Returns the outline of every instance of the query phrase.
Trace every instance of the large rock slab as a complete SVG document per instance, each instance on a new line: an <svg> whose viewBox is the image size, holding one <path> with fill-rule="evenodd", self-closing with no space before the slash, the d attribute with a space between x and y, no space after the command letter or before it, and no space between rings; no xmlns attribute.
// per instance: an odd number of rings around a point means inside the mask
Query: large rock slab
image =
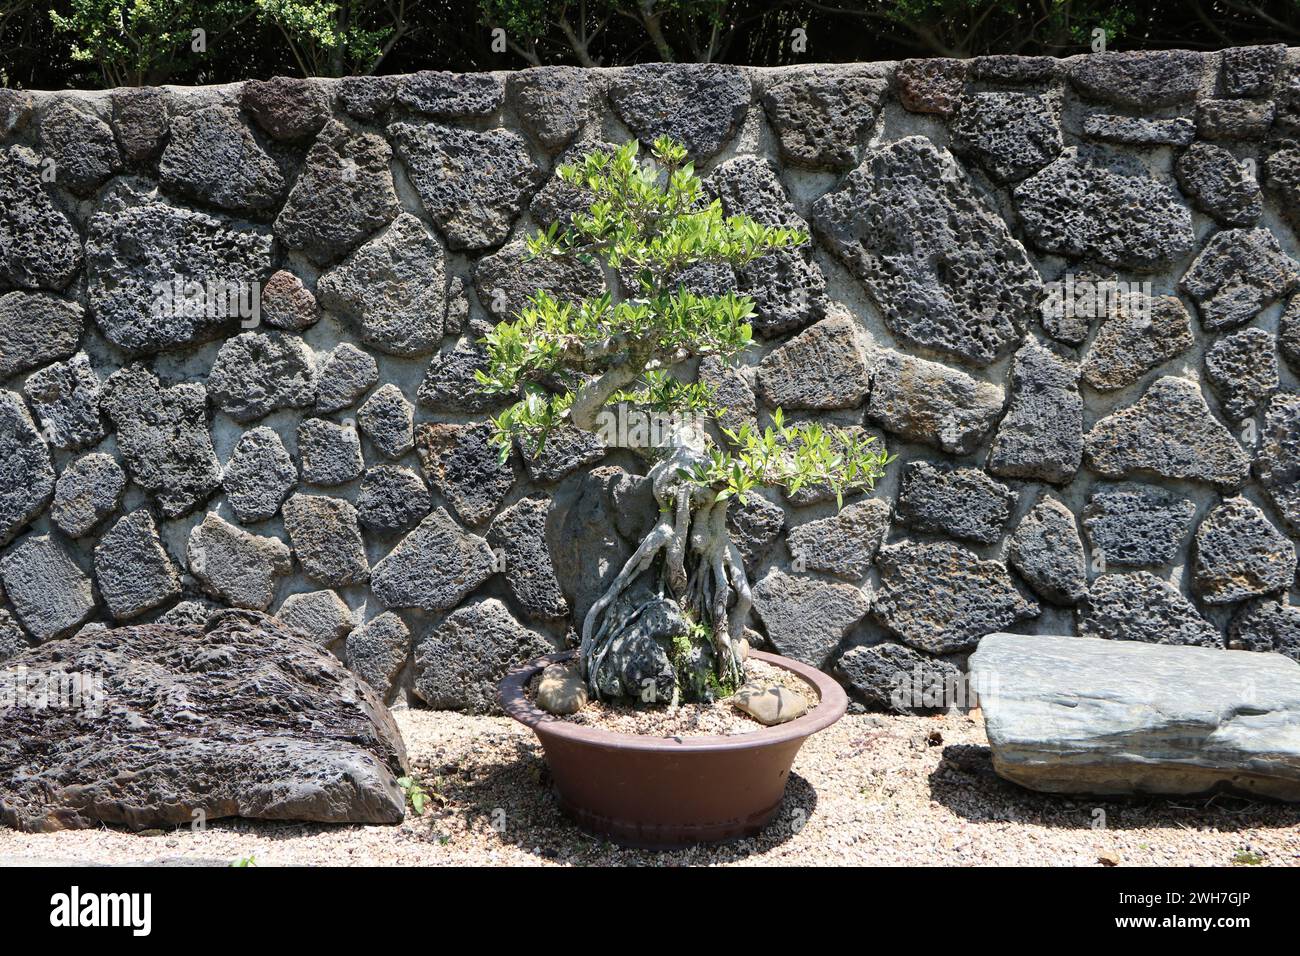
<svg viewBox="0 0 1300 956"><path fill-rule="evenodd" d="M841 186L813 203L813 225L828 246L863 283L893 333L905 342L941 353L971 365L986 366L1016 347L1037 303L1041 278L999 214L978 194L952 156L921 137L909 137L869 151L861 165L847 176Z"/></svg>
<svg viewBox="0 0 1300 956"><path fill-rule="evenodd" d="M1275 104L1271 101L1257 101L1225 99L1209 99L1197 104L1196 124L1200 133L1204 138L1214 140L1245 140L1264 139L1273 123L1276 115Z"/></svg>
<svg viewBox="0 0 1300 956"><path fill-rule="evenodd" d="M270 618L246 612L223 612L203 626L144 625L109 631L92 631L19 655L0 674L0 684L17 680L15 668L101 674L102 683L87 707L11 707L0 711L0 822L26 832L122 825L137 829L184 826L225 817L391 825L404 817L404 797L395 780L408 769L401 734L380 700L329 654Z"/></svg>
<svg viewBox="0 0 1300 956"><path fill-rule="evenodd" d="M928 57L901 61L896 70L895 77L899 102L908 111L950 118L958 107L967 75L968 61L945 57Z"/></svg>
<svg viewBox="0 0 1300 956"><path fill-rule="evenodd" d="M162 89L153 87L135 87L115 90L111 95L112 113L112 125L123 156L128 163L142 163L156 156L165 143L170 127L166 104L166 95Z"/></svg>
<svg viewBox="0 0 1300 956"><path fill-rule="evenodd" d="M1088 258L1119 268L1147 271L1163 268L1193 250L1195 243L1191 214L1173 183L1166 178L1156 178L1136 158L1094 147L1068 147L1055 161L1018 185L1013 192L1024 229L1032 244L1040 251L1073 257Z"/></svg>
<svg viewBox="0 0 1300 956"><path fill-rule="evenodd" d="M1279 69L1286 58L1287 48L1285 44L1278 44L1241 47L1222 51L1222 90L1227 96L1238 97L1262 95L1268 92Z"/></svg>
<svg viewBox="0 0 1300 956"><path fill-rule="evenodd" d="M1300 665L1280 655L1186 647L1115 643L1063 636L994 634L984 639L970 661L971 677L978 690L996 773L1031 789L1057 793L1118 794L1136 793L1191 794L1229 789L1256 796L1300 801Z"/></svg>
<svg viewBox="0 0 1300 956"><path fill-rule="evenodd" d="M1018 590L1005 566L999 561L983 560L969 550L950 543L915 543L907 541L881 548L876 561L882 583L872 606L872 615L882 625L914 648L938 655L968 650L984 635L1014 622L1038 616L1040 606Z"/></svg>
<svg viewBox="0 0 1300 956"><path fill-rule="evenodd" d="M1139 400L1098 421L1086 436L1084 449L1087 466L1107 478L1121 478L1150 472L1166 479L1199 481L1227 489L1239 487L1249 475L1249 460L1231 433L1214 417L1196 383L1167 375L1154 382Z"/></svg>
<svg viewBox="0 0 1300 956"><path fill-rule="evenodd" d="M320 130L329 117L329 103L324 86L313 78L298 78L277 76L265 81L251 80L243 84L241 91L241 105L256 120L260 127L278 141L290 142L304 139Z"/></svg>

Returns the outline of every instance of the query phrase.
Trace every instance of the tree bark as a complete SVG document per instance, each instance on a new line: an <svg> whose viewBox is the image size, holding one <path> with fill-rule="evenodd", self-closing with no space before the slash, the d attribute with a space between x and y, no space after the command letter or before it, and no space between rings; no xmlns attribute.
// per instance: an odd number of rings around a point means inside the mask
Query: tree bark
<svg viewBox="0 0 1300 956"><path fill-rule="evenodd" d="M726 525L727 501L716 501L716 492L684 479L679 472L689 470L704 459L704 438L701 432L677 429L667 455L652 467L648 475L659 510L659 518L601 597L592 605L582 624L580 654L582 673L594 698L602 697L597 678L608 651L635 615L615 614L618 600L645 574L656 576L657 591L670 595L687 615L708 627L719 679L739 683L744 655L743 632L752 600L741 554L730 538Z"/></svg>

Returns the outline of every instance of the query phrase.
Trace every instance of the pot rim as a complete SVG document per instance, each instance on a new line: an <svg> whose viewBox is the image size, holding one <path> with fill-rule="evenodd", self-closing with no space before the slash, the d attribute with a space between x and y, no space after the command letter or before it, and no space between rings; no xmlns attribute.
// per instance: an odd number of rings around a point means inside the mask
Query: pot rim
<svg viewBox="0 0 1300 956"><path fill-rule="evenodd" d="M574 724L541 710L528 699L524 686L549 664L569 661L577 655L577 650L566 650L539 657L515 667L499 682L499 696L506 714L536 732L572 742L613 749L653 752L714 752L748 749L803 739L839 720L847 710L847 696L843 688L832 678L814 667L779 655L751 650L750 656L794 673L816 688L820 699L808 712L789 722L747 733L723 736L656 737L616 732Z"/></svg>

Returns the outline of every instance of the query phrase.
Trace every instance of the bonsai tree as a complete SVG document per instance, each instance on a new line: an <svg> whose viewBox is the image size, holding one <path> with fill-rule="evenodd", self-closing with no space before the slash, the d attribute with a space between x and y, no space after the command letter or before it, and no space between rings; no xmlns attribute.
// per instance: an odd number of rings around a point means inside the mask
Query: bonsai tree
<svg viewBox="0 0 1300 956"><path fill-rule="evenodd" d="M802 231L762 226L746 216L724 217L719 200L709 198L682 145L663 137L652 146L653 161L639 162L636 140L616 150L593 151L580 163L559 168L562 179L590 196L589 208L528 238L529 257L576 257L601 264L607 292L580 302L561 302L544 290L484 338L489 362L477 379L488 392L518 395L518 400L494 419L503 459L515 441L537 454L555 429L566 426L608 434L611 418L626 421L629 411L669 420L665 438L637 450L652 464L647 475L660 511L655 524L581 623L580 670L595 699L623 694L648 700L707 699L732 692L740 681L747 644L742 636L752 601L741 553L728 535L727 510L732 498L742 503L760 487L828 486L842 505L844 493L872 487L890 459L867 438L819 424L790 425L778 408L767 427L718 428L713 390L694 380L696 361L709 355L732 361L751 345L754 301L733 291L715 296L690 291L684 277L710 264L744 265L773 250L793 248L809 241Z"/></svg>

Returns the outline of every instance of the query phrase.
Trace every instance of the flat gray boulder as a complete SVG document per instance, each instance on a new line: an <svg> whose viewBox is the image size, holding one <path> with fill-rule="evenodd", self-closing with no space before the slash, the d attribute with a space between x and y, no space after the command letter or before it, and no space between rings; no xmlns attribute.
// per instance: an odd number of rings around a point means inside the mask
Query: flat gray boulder
<svg viewBox="0 0 1300 956"><path fill-rule="evenodd" d="M377 696L328 653L273 619L253 612L224 611L201 625L153 624L87 632L19 655L0 670L0 688L40 670L99 675L99 682L83 689L83 707L11 707L0 710L0 824L31 832L121 825L134 829L171 827L227 817L365 824L396 824L404 818L404 798L396 781L408 768L400 732Z"/></svg>
<svg viewBox="0 0 1300 956"><path fill-rule="evenodd" d="M972 682L977 689L997 774L1022 786L1046 792L1101 794L1194 794L1224 790L1300 802L1300 665L1279 654L1055 636L996 633L984 638L969 662Z"/></svg>

